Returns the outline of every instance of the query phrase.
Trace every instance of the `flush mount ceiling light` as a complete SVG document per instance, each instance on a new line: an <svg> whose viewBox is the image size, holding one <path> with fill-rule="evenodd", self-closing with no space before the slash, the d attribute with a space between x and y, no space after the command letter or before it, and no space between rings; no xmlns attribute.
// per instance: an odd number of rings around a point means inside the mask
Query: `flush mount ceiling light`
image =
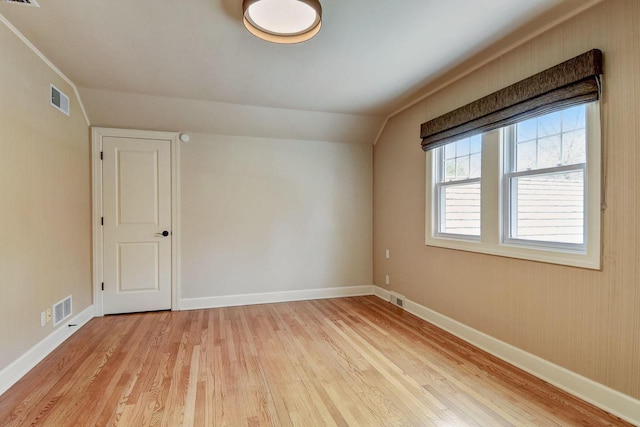
<svg viewBox="0 0 640 427"><path fill-rule="evenodd" d="M315 36L320 31L321 25L322 9L319 0L243 0L244 24L248 31L259 38L276 43L288 44L304 42Z"/></svg>

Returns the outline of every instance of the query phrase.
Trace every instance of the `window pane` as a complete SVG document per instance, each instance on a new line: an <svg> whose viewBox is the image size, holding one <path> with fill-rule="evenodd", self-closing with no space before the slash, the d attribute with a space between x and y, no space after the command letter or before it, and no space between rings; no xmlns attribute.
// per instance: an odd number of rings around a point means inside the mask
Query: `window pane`
<svg viewBox="0 0 640 427"><path fill-rule="evenodd" d="M446 181L450 180L454 180L456 171L455 159L450 159L452 160L446 160L445 163L445 179Z"/></svg>
<svg viewBox="0 0 640 427"><path fill-rule="evenodd" d="M535 140L522 143L518 143L516 148L517 156L516 163L517 161L517 165L516 172L524 171L528 170L535 169L537 164L537 143Z"/></svg>
<svg viewBox="0 0 640 427"><path fill-rule="evenodd" d="M561 139L559 135L551 137L543 138L538 141L538 159L537 168L544 168L560 166L562 164Z"/></svg>
<svg viewBox="0 0 640 427"><path fill-rule="evenodd" d="M549 242L554 242L580 244L584 243L584 175L583 170L570 172L511 178L512 206L511 238Z"/></svg>
<svg viewBox="0 0 640 427"><path fill-rule="evenodd" d="M477 154L473 154L470 156L469 177L472 178L477 178L481 176L481 154L479 153Z"/></svg>
<svg viewBox="0 0 640 427"><path fill-rule="evenodd" d="M563 164L567 165L585 163L586 161L586 142L585 129L582 129L562 134Z"/></svg>
<svg viewBox="0 0 640 427"><path fill-rule="evenodd" d="M459 178L464 179L468 177L469 175L469 156L463 156L465 157L457 158L456 161L456 177Z"/></svg>
<svg viewBox="0 0 640 427"><path fill-rule="evenodd" d="M456 157L468 156L469 152L469 140L470 139L466 138L456 142Z"/></svg>
<svg viewBox="0 0 640 427"><path fill-rule="evenodd" d="M567 132L586 128L586 114L585 105L574 107L563 110L562 114L563 128L563 132Z"/></svg>
<svg viewBox="0 0 640 427"><path fill-rule="evenodd" d="M445 159L451 159L455 158L455 144L451 143L446 145L445 144L444 150L445 148Z"/></svg>
<svg viewBox="0 0 640 427"><path fill-rule="evenodd" d="M480 236L480 225L481 216L480 212L481 188L480 182L462 185L450 185L441 187L441 196L442 214L440 228L440 232L454 234Z"/></svg>
<svg viewBox="0 0 640 427"><path fill-rule="evenodd" d="M470 153L472 154L481 153L482 145L482 135L480 134L474 136L470 138Z"/></svg>
<svg viewBox="0 0 640 427"><path fill-rule="evenodd" d="M516 135L517 133L517 142L532 140L537 138L537 117L532 119L521 122L516 125L517 130Z"/></svg>
<svg viewBox="0 0 640 427"><path fill-rule="evenodd" d="M562 127L562 111L553 113L538 117L538 138L541 138L561 133Z"/></svg>

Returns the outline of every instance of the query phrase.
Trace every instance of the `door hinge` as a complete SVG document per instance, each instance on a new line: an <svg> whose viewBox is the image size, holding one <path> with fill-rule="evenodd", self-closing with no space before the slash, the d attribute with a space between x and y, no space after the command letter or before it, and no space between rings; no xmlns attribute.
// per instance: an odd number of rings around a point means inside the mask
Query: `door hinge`
<svg viewBox="0 0 640 427"><path fill-rule="evenodd" d="M104 291L104 282L102 282L101 286L101 290Z"/></svg>
<svg viewBox="0 0 640 427"><path fill-rule="evenodd" d="M101 217L101 225L104 225L104 217Z"/></svg>
<svg viewBox="0 0 640 427"><path fill-rule="evenodd" d="M103 152L101 151L100 155L100 159L103 160Z"/></svg>

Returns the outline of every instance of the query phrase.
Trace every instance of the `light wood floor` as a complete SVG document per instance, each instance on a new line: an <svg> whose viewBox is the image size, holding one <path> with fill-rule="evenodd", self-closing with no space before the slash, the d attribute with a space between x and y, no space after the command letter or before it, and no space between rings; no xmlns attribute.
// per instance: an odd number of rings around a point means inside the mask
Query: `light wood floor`
<svg viewBox="0 0 640 427"><path fill-rule="evenodd" d="M0 425L95 426L111 425L134 426L226 426L290 425L347 426L433 425L440 426L515 426L629 425L555 388L374 297L349 298L182 312L164 312L115 316L93 319L0 398Z"/></svg>

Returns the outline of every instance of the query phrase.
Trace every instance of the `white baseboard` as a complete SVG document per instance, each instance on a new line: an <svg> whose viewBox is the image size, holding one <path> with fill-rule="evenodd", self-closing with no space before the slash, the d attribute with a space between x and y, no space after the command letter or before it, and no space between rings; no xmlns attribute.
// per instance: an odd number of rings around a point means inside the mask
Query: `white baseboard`
<svg viewBox="0 0 640 427"><path fill-rule="evenodd" d="M405 298L405 310L428 322L433 324L477 347L563 390L604 410L636 425L640 425L640 401L615 390L504 342L421 305ZM374 294L384 300L389 302L389 291L378 287L374 285Z"/></svg>
<svg viewBox="0 0 640 427"><path fill-rule="evenodd" d="M373 289L373 294L378 297L388 302L390 301L390 297L391 295L390 291L384 289L377 286L373 286L374 290Z"/></svg>
<svg viewBox="0 0 640 427"><path fill-rule="evenodd" d="M193 298L180 299L180 310L190 310L249 305L273 303L320 299L356 296L372 295L374 286L369 285L363 286L339 287L304 290L248 294L233 295L213 297Z"/></svg>
<svg viewBox="0 0 640 427"><path fill-rule="evenodd" d="M0 372L0 396L11 387L68 338L94 317L94 306L91 305L67 321L56 329L49 335ZM67 324L75 324L78 326L68 327Z"/></svg>

